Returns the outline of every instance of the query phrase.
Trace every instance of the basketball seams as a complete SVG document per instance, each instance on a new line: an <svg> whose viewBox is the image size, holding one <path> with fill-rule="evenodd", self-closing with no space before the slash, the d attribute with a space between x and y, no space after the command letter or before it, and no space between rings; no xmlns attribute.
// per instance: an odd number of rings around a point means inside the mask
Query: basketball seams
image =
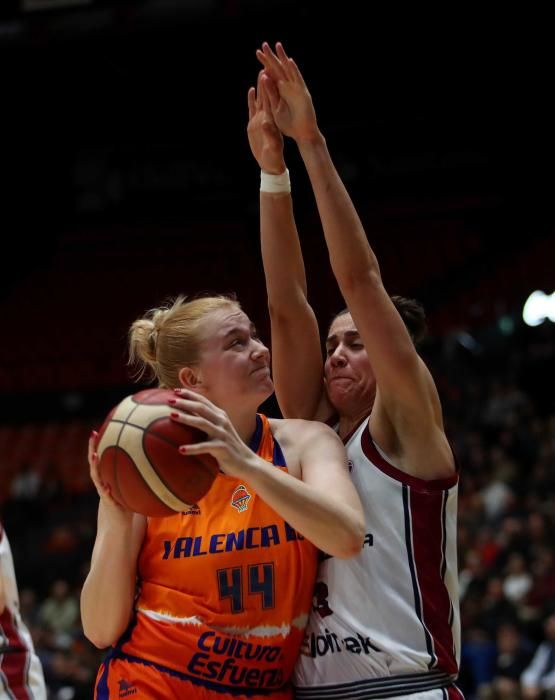
<svg viewBox="0 0 555 700"><path fill-rule="evenodd" d="M112 467L113 477L112 483L116 485L118 499L123 505L129 509L129 505L127 501L123 495L122 490L120 486L119 476L117 466L117 460L118 452L121 448L119 444L120 440L122 434L124 429L124 425L122 425L116 442L116 449L113 450ZM110 423L118 421L113 421L113 417Z"/></svg>
<svg viewBox="0 0 555 700"><path fill-rule="evenodd" d="M141 445L146 459L145 467L148 472L149 476L145 476L143 469L141 464L137 464L138 471L158 498L174 510L179 512L190 509L192 504L186 504L175 496L163 480L151 462L145 447L145 440L147 435L153 435L145 430L143 430ZM177 508L170 503L174 501L181 505ZM160 440L160 436L154 433L153 436ZM163 489L162 494L159 492L160 486ZM172 444L171 442L164 440L168 444Z"/></svg>
<svg viewBox="0 0 555 700"><path fill-rule="evenodd" d="M123 489L121 488L119 476L119 471L116 466L116 462L117 456L119 451L126 453L121 447L117 446L114 450L113 469L113 482L116 487L118 495L118 499L127 509L131 510L130 505L124 495ZM142 479L142 475L139 471L139 474ZM130 459L131 459L131 455L127 455Z"/></svg>
<svg viewBox="0 0 555 700"><path fill-rule="evenodd" d="M118 407L112 417L111 424L122 424L117 439L117 447L127 454L136 467L143 480L158 500L173 511L178 512L190 509L191 504L186 503L172 493L154 468L144 447L144 441L148 428L157 421L167 417L168 407L166 403L138 403L134 397L127 397ZM121 443L127 440L126 428L138 430L142 434L140 443L145 461L144 463L133 454L133 450L126 449ZM159 407L164 409L164 413L157 417L150 418L147 426L139 423L130 423L129 419L143 407Z"/></svg>
<svg viewBox="0 0 555 700"><path fill-rule="evenodd" d="M202 493L203 486L209 486L217 474L204 460L191 456L183 458L177 451L177 447L202 438L202 432L174 423L168 424L170 408L166 401L173 392L166 390L146 390L135 395L126 397L108 416L102 428L97 450L100 462L105 452L113 449L114 455L107 454L109 473L109 482L113 484L114 494L121 503L133 511L132 505L141 509L140 500L141 482L163 509L168 507L168 514L190 510L191 504L202 498L207 489ZM129 503L130 491L125 498L127 477L123 469L127 460L138 479L134 487L138 502L134 495ZM187 471L191 472L191 482L182 482L176 492L177 484L173 482L174 475L179 479L177 472L181 458L185 460L183 477L187 480ZM175 437L174 432L183 430L183 437ZM169 453L168 449L176 449L175 455ZM150 507L145 504L145 515ZM188 501L182 500L185 493ZM120 465L119 459L124 460Z"/></svg>
<svg viewBox="0 0 555 700"><path fill-rule="evenodd" d="M137 470L141 475L152 492L166 505L174 511L179 512L190 509L190 505L175 496L168 488L161 479L157 472L153 467L149 458L144 448L144 438L147 431L143 428L134 428L141 431L142 435L140 443L141 455L139 455L133 450L124 450L130 454L132 460L136 466ZM145 459L136 459L141 456Z"/></svg>
<svg viewBox="0 0 555 700"><path fill-rule="evenodd" d="M133 507L137 505L133 498L129 499L124 496L125 491L129 488L129 483L125 489L125 477L122 484L122 476L125 472L126 466L131 465L134 477L144 485L144 489L155 504L158 511L155 513L149 505L151 511L148 515L159 517L165 517L173 514L174 510L161 500L155 492L153 492L137 466L131 454L120 446L111 445L106 448L106 453L110 456L114 453L113 468L110 462L107 463L107 469L111 469L110 473L104 475L109 482L113 490L112 494L119 503L130 510L136 512L140 512ZM126 457L128 465L124 462Z"/></svg>
<svg viewBox="0 0 555 700"><path fill-rule="evenodd" d="M152 429L156 424L158 422L162 421L168 417L166 416L160 416L159 418L154 418L148 426L148 432L167 444L173 447L178 447L185 442L185 434L182 440L178 441L173 441L161 432L156 432ZM127 420L121 419L112 419L111 423L116 424L120 424L123 426L128 426L147 433L147 430L144 426L138 423L133 423ZM201 432L191 428L187 428L186 426L179 426L185 428L194 435L195 431L200 434ZM205 469L210 470L201 460L197 460ZM176 426L181 425L176 423Z"/></svg>
<svg viewBox="0 0 555 700"><path fill-rule="evenodd" d="M128 423L131 416L142 407L148 406L168 408L165 404L150 404L138 403L128 396L115 410L99 444L99 459L104 451L104 445L109 442L111 433L118 427L117 436L111 446L116 448L113 452L113 470L118 489L118 496L125 506L126 500L122 497L122 490L120 486L116 465L118 449L126 454L135 465L138 473L148 487L160 502L175 512L187 511L191 506L175 496L161 479L152 466L143 445L144 436L146 432L144 425ZM141 464L141 460L121 443L127 443L126 427L142 432L141 446L146 465ZM165 416L161 416L151 420L148 425L157 420Z"/></svg>

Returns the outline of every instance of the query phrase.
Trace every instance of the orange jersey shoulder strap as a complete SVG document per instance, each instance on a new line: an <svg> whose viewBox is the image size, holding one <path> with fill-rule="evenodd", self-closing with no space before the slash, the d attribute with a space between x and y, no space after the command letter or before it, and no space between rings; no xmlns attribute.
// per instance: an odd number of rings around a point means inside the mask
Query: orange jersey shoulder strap
<svg viewBox="0 0 555 700"><path fill-rule="evenodd" d="M268 418L264 415L259 413L256 417L256 429L250 441L249 445L251 449L264 459L280 467L287 467L283 453L279 444L272 434Z"/></svg>

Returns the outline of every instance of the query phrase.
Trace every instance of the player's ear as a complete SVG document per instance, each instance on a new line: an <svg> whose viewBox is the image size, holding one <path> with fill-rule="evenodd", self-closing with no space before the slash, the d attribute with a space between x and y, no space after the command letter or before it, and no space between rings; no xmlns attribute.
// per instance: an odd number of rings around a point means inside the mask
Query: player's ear
<svg viewBox="0 0 555 700"><path fill-rule="evenodd" d="M202 374L198 368L190 367L182 367L178 374L178 378L182 387L191 390L199 390L202 386Z"/></svg>

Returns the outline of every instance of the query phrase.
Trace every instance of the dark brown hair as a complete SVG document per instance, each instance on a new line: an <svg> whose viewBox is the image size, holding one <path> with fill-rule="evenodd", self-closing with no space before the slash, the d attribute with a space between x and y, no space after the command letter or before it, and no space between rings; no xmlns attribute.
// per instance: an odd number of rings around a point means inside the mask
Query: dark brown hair
<svg viewBox="0 0 555 700"><path fill-rule="evenodd" d="M427 331L426 315L423 306L416 300L397 295L389 296L401 317L415 345L422 341L426 335ZM350 313L349 309L345 308L337 314L332 321L341 316Z"/></svg>

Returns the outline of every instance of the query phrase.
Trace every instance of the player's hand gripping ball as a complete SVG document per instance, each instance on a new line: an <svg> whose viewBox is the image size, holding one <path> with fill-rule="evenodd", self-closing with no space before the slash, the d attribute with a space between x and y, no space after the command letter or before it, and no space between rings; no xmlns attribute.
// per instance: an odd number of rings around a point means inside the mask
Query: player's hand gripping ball
<svg viewBox="0 0 555 700"><path fill-rule="evenodd" d="M148 389L127 397L110 412L100 429L97 441L98 466L100 478L110 486L111 494L116 501L129 510L148 516L163 517L186 511L207 493L219 471L218 462L210 455L184 456L178 450L179 446L207 440L205 433L172 420L169 414L174 410L168 404L168 399L175 397L174 391L166 389Z"/></svg>

